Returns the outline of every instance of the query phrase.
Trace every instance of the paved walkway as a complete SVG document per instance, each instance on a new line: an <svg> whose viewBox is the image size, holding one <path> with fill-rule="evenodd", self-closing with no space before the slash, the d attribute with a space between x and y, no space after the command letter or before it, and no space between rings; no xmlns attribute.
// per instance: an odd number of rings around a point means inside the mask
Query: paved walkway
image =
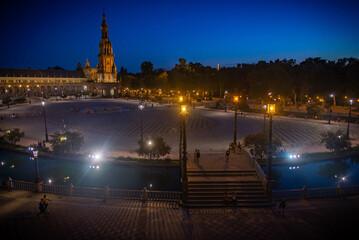
<svg viewBox="0 0 359 240"><path fill-rule="evenodd" d="M110 239L317 239L332 239L358 233L357 225L359 218L359 196L343 199L299 201L288 202L285 216L281 216L275 209L247 208L238 209L234 208L216 208L186 209L172 203L146 202L123 200L112 200L104 201L100 199L60 196L47 194L48 198L52 200L49 205L50 215L37 217L39 200L42 195L20 190L9 192L2 190L0 194L0 232L9 239Z"/></svg>

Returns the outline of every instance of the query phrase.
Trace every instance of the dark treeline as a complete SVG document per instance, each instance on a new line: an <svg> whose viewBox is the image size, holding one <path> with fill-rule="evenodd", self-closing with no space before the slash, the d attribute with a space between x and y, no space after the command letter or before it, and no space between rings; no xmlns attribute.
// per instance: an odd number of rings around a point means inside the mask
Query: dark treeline
<svg viewBox="0 0 359 240"><path fill-rule="evenodd" d="M280 95L280 97L289 98L294 102L302 99L307 96L324 98L328 98L330 93L334 93L340 103L341 96L355 97L359 91L359 60L355 58L343 58L336 61L331 61L319 58L307 58L304 62L298 63L293 59L288 60L284 59L267 62L263 61L253 64L239 64L235 67L230 67L214 68L197 63L188 62L184 59L180 57L179 62L171 70L167 71L163 69L154 69L153 63L145 61L141 65L141 72L136 74L127 73L127 70L122 67L119 73L118 79L122 82L123 87L127 87L131 89L138 89L142 88L153 89L189 91L193 90L207 92L211 95L221 97L226 90L231 93L240 94L254 98L264 98L270 91L274 97Z"/></svg>

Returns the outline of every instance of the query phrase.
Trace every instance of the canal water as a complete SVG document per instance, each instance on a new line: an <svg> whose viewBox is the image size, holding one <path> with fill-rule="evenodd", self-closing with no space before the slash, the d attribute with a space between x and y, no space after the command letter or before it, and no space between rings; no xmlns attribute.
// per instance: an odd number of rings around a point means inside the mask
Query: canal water
<svg viewBox="0 0 359 240"><path fill-rule="evenodd" d="M126 166L114 163L104 163L92 164L84 162L54 160L50 158L38 157L39 174L41 179L44 183L48 183L51 179L51 184L62 185L69 185L71 182L74 186L87 187L103 188L107 186L114 189L124 189L139 190L146 186L150 190L160 190L177 191L180 189L179 184L179 171L177 168L155 167L131 166ZM34 181L35 177L35 161L30 159L27 155L0 150L0 178L6 178L10 177L15 180L30 181Z"/></svg>
<svg viewBox="0 0 359 240"><path fill-rule="evenodd" d="M67 185L71 183L75 186L104 188L106 186L117 189L129 189L138 190L146 187L151 190L176 191L180 190L179 181L179 172L178 168L155 167L143 166L126 166L114 163L100 163L96 165L91 165L85 162L63 161L40 157L39 160L39 169L41 180L45 183L49 183L59 185ZM335 187L341 184L345 186L354 185L359 185L359 157L355 158L348 158L340 160L332 160L303 164L299 163L290 165L273 167L274 190L278 190L301 189L304 185L308 188L318 188ZM33 181L35 177L35 161L30 159L27 155L0 150L0 178L6 178L10 177L16 180Z"/></svg>

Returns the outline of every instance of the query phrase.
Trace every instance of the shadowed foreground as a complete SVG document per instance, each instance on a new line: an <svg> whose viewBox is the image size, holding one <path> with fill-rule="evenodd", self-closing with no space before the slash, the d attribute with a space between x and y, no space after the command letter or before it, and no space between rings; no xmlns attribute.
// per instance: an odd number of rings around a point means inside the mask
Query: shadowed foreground
<svg viewBox="0 0 359 240"><path fill-rule="evenodd" d="M70 197L47 194L48 198L52 200L49 205L50 214L46 217L42 215L37 218L38 208L38 203L43 195L21 190L15 190L11 192L0 191L0 229L3 234L9 235L9 239L39 238L62 239L326 239L331 239L335 236L344 236L359 230L355 227L359 219L359 197L354 197L343 199L299 201L290 201L287 205L285 216L278 214L276 207L270 208L209 208L189 209L180 207L175 203L144 202L125 200L110 200L76 197Z"/></svg>

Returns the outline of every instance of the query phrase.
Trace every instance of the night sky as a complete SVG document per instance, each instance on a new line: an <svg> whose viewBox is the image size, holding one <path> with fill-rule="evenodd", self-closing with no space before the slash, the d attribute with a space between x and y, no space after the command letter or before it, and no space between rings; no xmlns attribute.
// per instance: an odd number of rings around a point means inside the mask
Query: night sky
<svg viewBox="0 0 359 240"><path fill-rule="evenodd" d="M151 61L155 68L163 68L170 70L177 63L179 58L185 58L189 62L197 62L214 67L218 64L228 67L241 63L255 63L260 60L295 59L300 62L309 57L320 57L331 60L346 57L359 58L359 1L354 0L326 1L304 1L255 1L227 1L223 0L211 1L138 1L134 0L110 1L56 1L20 1L12 0L1 4L0 53L1 51L0 68L19 68L46 69L57 65L69 70L74 70L80 61L83 66L87 57L92 67L96 67L98 50L101 34L100 27L104 8L109 29L109 36L115 55L115 62L118 69L122 66L134 73L140 71L140 64L144 61Z"/></svg>

